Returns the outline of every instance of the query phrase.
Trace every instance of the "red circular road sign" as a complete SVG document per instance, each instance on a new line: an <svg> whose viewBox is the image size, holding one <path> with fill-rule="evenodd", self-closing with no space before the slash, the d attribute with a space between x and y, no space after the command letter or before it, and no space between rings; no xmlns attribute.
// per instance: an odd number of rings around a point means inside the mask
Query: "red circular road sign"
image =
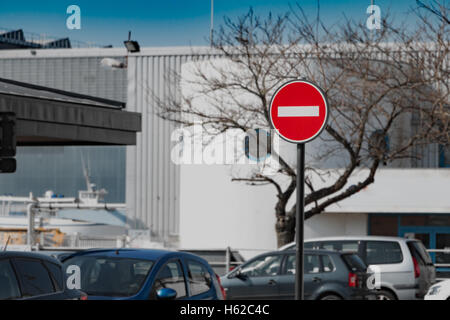
<svg viewBox="0 0 450 320"><path fill-rule="evenodd" d="M297 143L305 143L317 137L325 127L328 115L328 104L324 93L318 86L308 81L302 80L295 80L284 84L274 93L269 110L269 116L273 127L282 138L290 142Z"/></svg>

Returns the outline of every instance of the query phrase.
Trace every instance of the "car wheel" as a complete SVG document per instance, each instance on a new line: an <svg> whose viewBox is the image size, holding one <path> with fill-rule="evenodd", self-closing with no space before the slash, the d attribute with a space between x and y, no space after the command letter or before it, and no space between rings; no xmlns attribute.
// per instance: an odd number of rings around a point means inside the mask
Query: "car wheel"
<svg viewBox="0 0 450 320"><path fill-rule="evenodd" d="M386 290L378 290L376 296L376 300L396 300L396 297L390 292Z"/></svg>
<svg viewBox="0 0 450 320"><path fill-rule="evenodd" d="M327 294L329 295L326 295L320 298L322 299L319 300L342 300L342 298L336 295L331 294Z"/></svg>

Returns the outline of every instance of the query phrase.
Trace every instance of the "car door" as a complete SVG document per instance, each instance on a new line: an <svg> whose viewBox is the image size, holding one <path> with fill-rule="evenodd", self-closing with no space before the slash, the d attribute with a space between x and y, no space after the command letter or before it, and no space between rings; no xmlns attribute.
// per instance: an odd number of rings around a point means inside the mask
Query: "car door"
<svg viewBox="0 0 450 320"><path fill-rule="evenodd" d="M419 294L421 297L425 295L430 287L435 281L436 274L434 264L433 266L432 260L423 244L419 241L408 241L407 245L412 255L417 262L420 269L419 284Z"/></svg>
<svg viewBox="0 0 450 320"><path fill-rule="evenodd" d="M185 259L186 266L187 270L187 280L189 291L189 299L196 300L211 300L216 298L215 288L213 278L216 274L211 274L207 267L201 262L196 260L190 259Z"/></svg>
<svg viewBox="0 0 450 320"><path fill-rule="evenodd" d="M149 294L149 300L157 300L157 290L164 288L169 288L175 290L177 293L176 299L183 299L187 297L187 288L184 274L183 269L181 263L178 259L173 259L175 260L170 260L161 267L158 271Z"/></svg>
<svg viewBox="0 0 450 320"><path fill-rule="evenodd" d="M296 254L288 254L284 259L283 265L279 279L279 291L280 299L287 300L293 300L295 297L295 283L296 261Z"/></svg>
<svg viewBox="0 0 450 320"><path fill-rule="evenodd" d="M281 263L283 258L283 254L276 253L260 256L249 261L241 267L234 273L227 286L227 297L231 299L279 299L279 286L281 267Z"/></svg>
<svg viewBox="0 0 450 320"><path fill-rule="evenodd" d="M308 300L321 284L321 268L319 256L315 254L305 254L304 259L304 298ZM296 261L296 257L295 252L287 255L284 261L280 277L279 278L279 291L280 299L286 299L291 300L295 298L295 283Z"/></svg>

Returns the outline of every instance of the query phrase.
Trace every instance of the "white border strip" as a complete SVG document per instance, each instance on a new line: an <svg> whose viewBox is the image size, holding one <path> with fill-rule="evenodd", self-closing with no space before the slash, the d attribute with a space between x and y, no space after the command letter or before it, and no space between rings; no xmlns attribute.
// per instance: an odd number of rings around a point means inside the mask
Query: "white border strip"
<svg viewBox="0 0 450 320"><path fill-rule="evenodd" d="M318 117L319 115L319 106L279 106L278 109L278 117Z"/></svg>

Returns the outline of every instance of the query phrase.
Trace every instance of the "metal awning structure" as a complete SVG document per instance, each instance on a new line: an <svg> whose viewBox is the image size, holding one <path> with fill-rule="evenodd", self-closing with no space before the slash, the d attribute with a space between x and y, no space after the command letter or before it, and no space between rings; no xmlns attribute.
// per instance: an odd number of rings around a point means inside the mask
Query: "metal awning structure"
<svg viewBox="0 0 450 320"><path fill-rule="evenodd" d="M0 78L0 112L15 112L17 120L16 125L17 146L92 145L136 145L136 133L141 131L141 113L124 111L125 103L34 85Z"/></svg>

